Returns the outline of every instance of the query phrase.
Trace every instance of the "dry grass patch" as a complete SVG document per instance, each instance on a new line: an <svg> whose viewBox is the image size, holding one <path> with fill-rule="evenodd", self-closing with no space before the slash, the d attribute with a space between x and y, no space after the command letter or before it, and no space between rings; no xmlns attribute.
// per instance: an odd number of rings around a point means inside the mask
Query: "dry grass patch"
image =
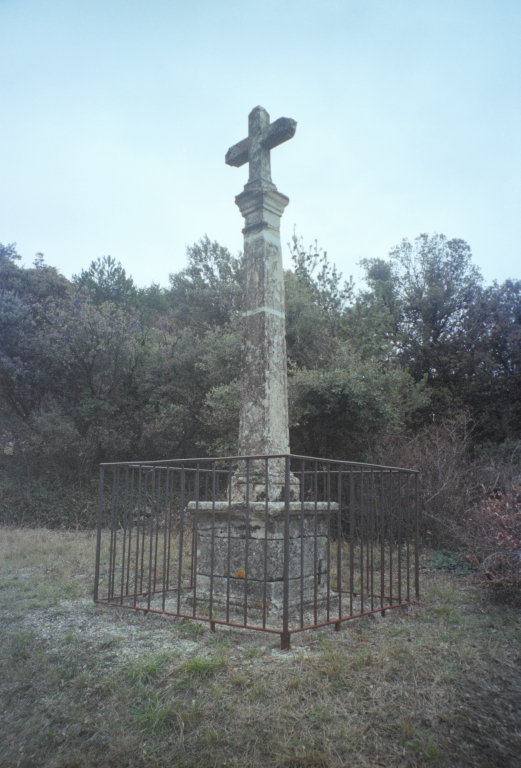
<svg viewBox="0 0 521 768"><path fill-rule="evenodd" d="M90 596L95 543L92 534L0 529L0 698L0 767L86 768L248 766L283 768L359 766L445 766L481 768L518 766L521 752L519 725L521 716L520 611L490 604L472 575L460 576L439 571L424 573L422 605L346 624L339 634L327 629L293 636L293 651L282 654L273 636L221 629L214 635L201 625L94 606Z"/></svg>

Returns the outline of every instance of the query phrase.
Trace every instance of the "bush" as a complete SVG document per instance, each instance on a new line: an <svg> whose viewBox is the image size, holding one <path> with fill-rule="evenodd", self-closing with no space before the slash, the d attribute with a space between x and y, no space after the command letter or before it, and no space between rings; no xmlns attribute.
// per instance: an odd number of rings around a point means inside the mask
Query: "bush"
<svg viewBox="0 0 521 768"><path fill-rule="evenodd" d="M521 594L521 485L508 492L497 491L477 505L476 509L468 529L468 539L476 554L489 586L494 589L514 594Z"/></svg>
<svg viewBox="0 0 521 768"><path fill-rule="evenodd" d="M389 435L382 443L377 457L379 462L386 465L407 467L420 470L420 488L421 536L424 542L435 548L459 546L466 542L464 536L472 510L484 496L483 477L480 464L471 459L471 427L467 414L449 412L443 415L433 415L431 423L412 435L402 434Z"/></svg>

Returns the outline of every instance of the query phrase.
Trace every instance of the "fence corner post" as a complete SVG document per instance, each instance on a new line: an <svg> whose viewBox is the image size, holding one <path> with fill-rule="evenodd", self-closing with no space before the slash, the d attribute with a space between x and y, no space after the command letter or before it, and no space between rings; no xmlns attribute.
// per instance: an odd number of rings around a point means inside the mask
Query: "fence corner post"
<svg viewBox="0 0 521 768"><path fill-rule="evenodd" d="M283 559L283 606L281 642L281 650L290 650L289 615L289 532L290 494L290 457L286 454L285 459L284 509L284 536Z"/></svg>
<svg viewBox="0 0 521 768"><path fill-rule="evenodd" d="M100 479L99 483L98 506L97 534L96 549L95 576L94 590L93 599L96 604L98 601L99 577L100 567L101 543L101 532L102 524L103 504L104 482L104 467L100 465Z"/></svg>

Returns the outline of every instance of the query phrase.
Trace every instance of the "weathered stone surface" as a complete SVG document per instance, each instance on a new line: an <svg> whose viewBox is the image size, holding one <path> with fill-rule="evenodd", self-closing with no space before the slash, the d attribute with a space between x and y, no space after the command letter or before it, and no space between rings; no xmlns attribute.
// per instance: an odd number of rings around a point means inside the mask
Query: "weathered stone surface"
<svg viewBox="0 0 521 768"><path fill-rule="evenodd" d="M265 604L267 609L280 615L283 605L283 581L266 582L266 594L264 590L264 583L261 581L213 576L213 606L217 613L217 618L222 617L222 613L226 603L229 583L229 607L240 608L244 607L245 591L247 596L248 609L255 610L263 607L265 593L267 598ZM301 601L301 578L288 580L290 613L294 613L300 609L301 602L303 608L307 609L315 603L315 588L317 604L322 605L327 598L326 584L323 577L321 584L316 584L313 576L304 577L303 584L304 601ZM209 604L211 580L209 576L197 575L197 603L205 605ZM335 594L330 593L330 603L335 599Z"/></svg>
<svg viewBox="0 0 521 768"><path fill-rule="evenodd" d="M215 538L212 546L211 537L199 536L197 551L197 573L210 576L213 570L214 575L235 577L237 573L242 573L250 579L274 581L282 580L284 571L284 543L282 539ZM289 543L289 579L316 574L319 582L323 580L327 567L327 559L328 539L324 536L292 538Z"/></svg>
<svg viewBox="0 0 521 768"><path fill-rule="evenodd" d="M213 603L219 611L225 606L228 592L231 606L243 606L246 588L249 608L260 607L266 588L267 607L272 611L280 611L282 604L284 568L285 505L280 502L251 502L214 502L190 502L189 507L197 534L197 553L196 572L198 601L207 604L210 596L210 577L213 572ZM291 502L288 507L288 566L289 602L293 610L300 610L300 604L307 609L316 602L322 604L326 599L330 523L339 510L336 502Z"/></svg>
<svg viewBox="0 0 521 768"><path fill-rule="evenodd" d="M235 199L245 220L244 235L244 254L246 279L243 304L243 325L239 443L239 453L243 456L289 454L284 289L280 234L280 219L289 199L277 191L271 179L270 150L295 135L296 122L287 118L281 118L271 125L269 115L263 107L256 107L249 115L248 137L230 149L226 156L226 163L237 167L249 161L249 180L241 194ZM263 499L282 500L284 496L285 476L285 463L283 459L270 462L268 482L264 475L264 467L254 468L247 479L244 465L239 467L232 484L232 498L237 501L246 498L246 484L250 486L248 491L250 500ZM290 498L298 498L298 480L290 476Z"/></svg>
<svg viewBox="0 0 521 768"><path fill-rule="evenodd" d="M231 502L219 501L214 503L210 502L189 502L188 509L194 520L198 535L209 535L214 527L214 537L246 538L247 532L250 538L264 539L266 527L268 539L282 539L284 535L284 504L279 502L268 502L267 511L265 502L250 503L248 507L244 502ZM328 519L336 515L338 507L337 503L313 502L290 502L289 507L289 539L299 537L303 531L303 536L314 536L316 531L318 536L328 536Z"/></svg>
<svg viewBox="0 0 521 768"><path fill-rule="evenodd" d="M232 479L232 500L237 501L263 501L267 498L271 501L284 501L286 480L285 475L285 459L272 458L269 462L269 468L267 473L262 466L263 462L254 460L247 462L241 461ZM290 493L290 499L297 500L300 494L300 483L291 473L289 477Z"/></svg>
<svg viewBox="0 0 521 768"><path fill-rule="evenodd" d="M280 118L270 125L270 116L263 107L258 106L251 111L248 120L248 137L230 148L225 157L225 161L228 165L239 167L249 162L249 183L262 182L267 185L271 184L270 150L293 137L295 133L297 122L289 118Z"/></svg>

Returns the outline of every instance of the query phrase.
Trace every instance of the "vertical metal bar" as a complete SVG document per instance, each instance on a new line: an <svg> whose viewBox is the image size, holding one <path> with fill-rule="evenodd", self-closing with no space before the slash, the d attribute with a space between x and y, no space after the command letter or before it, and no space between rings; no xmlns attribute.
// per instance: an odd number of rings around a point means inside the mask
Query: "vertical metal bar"
<svg viewBox="0 0 521 768"><path fill-rule="evenodd" d="M195 541L194 552L194 568L193 591L193 615L195 618L197 603L197 577L198 573L197 566L197 555L199 512L200 480L200 463L197 462L196 467L195 486L194 490L195 500L194 525L194 537Z"/></svg>
<svg viewBox="0 0 521 768"><path fill-rule="evenodd" d="M150 506L149 529L149 569L147 595L147 606L150 610L152 588L153 555L154 533L154 511L156 507L155 501L156 485L156 472L155 467L152 467L151 472L151 485Z"/></svg>
<svg viewBox="0 0 521 768"><path fill-rule="evenodd" d="M407 471L406 478L405 492L406 514L406 527L407 535L406 539L407 555L407 603L411 598L411 576L410 572L411 564L410 550L411 528L411 500L410 495L411 491L410 486L410 476Z"/></svg>
<svg viewBox="0 0 521 768"><path fill-rule="evenodd" d="M194 575L194 561L195 555L196 539L194 533L194 521L192 516L190 528L192 533L192 540L190 560L190 575L188 588L189 590L193 589ZM193 495L194 488L189 489L188 496Z"/></svg>
<svg viewBox="0 0 521 768"><path fill-rule="evenodd" d="M231 513L232 515L231 496L232 469L230 461L229 468L228 495L227 526L227 580L226 603L226 621L230 622L230 598L231 576Z"/></svg>
<svg viewBox="0 0 521 768"><path fill-rule="evenodd" d="M167 577L167 560L170 543L170 531L169 531L171 520L170 495L170 475L171 471L167 466L165 481L165 508L164 525L163 548L163 568L162 591L162 610L165 611L166 607Z"/></svg>
<svg viewBox="0 0 521 768"><path fill-rule="evenodd" d="M141 595L143 592L144 562L144 556L146 536L147 514L147 507L148 481L150 473L149 467L147 467L144 473L144 506L143 510L141 546L140 580L140 586L139 591Z"/></svg>
<svg viewBox="0 0 521 768"><path fill-rule="evenodd" d="M372 466L370 473L370 537L370 550L369 554L370 564L370 584L369 582L370 597L371 611L374 611L374 550L375 528L374 501L374 469Z"/></svg>
<svg viewBox="0 0 521 768"><path fill-rule="evenodd" d="M213 618L213 597L215 557L215 522L216 512L215 508L216 498L216 464L214 460L212 463L212 514L211 537L211 550L210 567L211 571L210 576L210 586L209 609L209 617L211 621L210 626L213 632L215 629L215 625L212 620Z"/></svg>
<svg viewBox="0 0 521 768"><path fill-rule="evenodd" d="M354 537L355 533L354 494L354 486L353 471L350 467L349 474L350 498L349 502L350 506L349 541L350 539L350 615L353 615L353 603L354 581Z"/></svg>
<svg viewBox="0 0 521 768"><path fill-rule="evenodd" d="M402 473L399 471L397 478L398 482L397 503L397 525L398 529L397 534L397 555L398 563L397 561L398 575L398 603L401 604L402 600L402 529Z"/></svg>
<svg viewBox="0 0 521 768"><path fill-rule="evenodd" d="M179 539L178 571L177 586L177 613L181 613L181 600L182 578L182 565L183 557L184 535L184 523L185 501L185 466L183 463L181 470L180 506L180 516Z"/></svg>
<svg viewBox="0 0 521 768"><path fill-rule="evenodd" d="M393 522L393 473L390 469L389 474L390 481L389 486L389 597L390 605L392 608L393 602L393 535L394 531Z"/></svg>
<svg viewBox="0 0 521 768"><path fill-rule="evenodd" d="M283 576L283 612L282 621L281 650L290 650L289 615L289 559L290 553L289 549L290 521L290 457L286 455L285 460L284 510L284 553Z"/></svg>
<svg viewBox="0 0 521 768"><path fill-rule="evenodd" d="M326 621L330 621L330 557L331 535L331 477L330 473L331 469L330 463L327 463L327 469L326 482L327 516L326 543L327 547L326 552Z"/></svg>
<svg viewBox="0 0 521 768"><path fill-rule="evenodd" d="M385 489L384 474L383 470L380 470L380 560L380 587L381 591L380 600L380 607L383 609L384 605L385 589ZM381 615L385 617L385 611L382 610Z"/></svg>
<svg viewBox="0 0 521 768"><path fill-rule="evenodd" d="M262 625L264 629L266 627L267 595L268 562L268 532L269 518L268 514L269 510L269 464L268 466L269 459L265 457L265 464L264 468L265 472L265 498L264 521L264 564L263 581L262 614Z"/></svg>
<svg viewBox="0 0 521 768"><path fill-rule="evenodd" d="M130 470L130 486L129 497L130 501L129 506L129 522L128 545L127 564L125 596L129 598L130 575L130 571L132 547L132 532L134 520L133 521L134 503L134 475L135 471L132 467Z"/></svg>
<svg viewBox="0 0 521 768"><path fill-rule="evenodd" d="M415 591L416 599L420 599L419 572L419 475L415 473Z"/></svg>
<svg viewBox="0 0 521 768"><path fill-rule="evenodd" d="M154 556L153 579L153 592L155 595L157 582L157 570L158 552L159 530L159 514L161 507L161 478L163 470L158 467L157 478L157 484L155 508L155 541ZM165 513L165 524L166 522L166 511Z"/></svg>
<svg viewBox="0 0 521 768"><path fill-rule="evenodd" d="M300 526L300 626L304 627L304 597L305 551L305 500L305 461L301 460L301 489L300 496L301 503Z"/></svg>
<svg viewBox="0 0 521 768"><path fill-rule="evenodd" d="M138 470L138 493L137 516L136 541L135 570L134 599L134 607L136 607L138 589L139 567L140 537L141 514L142 492L142 480L143 470L142 465L139 465Z"/></svg>
<svg viewBox="0 0 521 768"><path fill-rule="evenodd" d="M119 487L119 477L120 467L114 467L113 472L112 505L111 514L110 554L109 561L108 590L108 595L110 601L114 598L115 573L116 567L117 526L117 514Z"/></svg>
<svg viewBox="0 0 521 768"><path fill-rule="evenodd" d="M94 591L93 598L94 602L98 602L99 594L99 581L100 569L101 547L102 520L103 516L104 479L104 467L100 465L100 476L98 494L98 511L97 530L96 549L95 572Z"/></svg>
<svg viewBox="0 0 521 768"><path fill-rule="evenodd" d="M226 560L226 621L230 621L230 597L232 558L232 475L232 464L230 460L228 464L228 503L227 520L226 539L227 543Z"/></svg>
<svg viewBox="0 0 521 768"><path fill-rule="evenodd" d="M318 581L317 577L318 567L318 546L317 542L318 512L318 496L319 492L318 481L318 463L315 461L314 476L313 478L314 482L314 528L313 532L314 538L314 552L313 559L314 565L313 570L314 584L313 582L314 590L313 608L314 612L314 623L318 624Z"/></svg>
<svg viewBox="0 0 521 768"><path fill-rule="evenodd" d="M124 503L123 521L124 527L123 533L122 550L121 580L120 603L123 604L125 575L126 557L126 550L127 528L129 513L128 495L129 489L129 469L127 465L125 468L125 480Z"/></svg>
<svg viewBox="0 0 521 768"><path fill-rule="evenodd" d="M337 482L338 486L337 493L338 508L337 517L337 579L338 601L338 618L342 619L342 536L342 522L341 518L342 514L342 470L340 465L338 472L338 478ZM340 630L340 622L334 627Z"/></svg>
<svg viewBox="0 0 521 768"><path fill-rule="evenodd" d="M111 590L112 578L113 556L113 529L115 485L116 479L116 468L112 466L112 490L110 504L110 512L109 529L110 533L109 538L109 558L107 578L107 595L109 601L112 596Z"/></svg>
<svg viewBox="0 0 521 768"><path fill-rule="evenodd" d="M249 578L248 567L249 543L250 529L249 523L250 515L250 459L246 459L246 496L245 519L245 564L244 569L245 573L244 580L244 592L243 617L244 625L247 625L248 601L248 582Z"/></svg>
<svg viewBox="0 0 521 768"><path fill-rule="evenodd" d="M370 594L370 581L371 577L370 572L371 563L370 556L370 549L372 540L371 517L371 486L369 482L369 504L364 506L366 510L365 517L366 545L366 556L365 560L366 564L366 589ZM369 479L371 479L372 469L369 474Z"/></svg>
<svg viewBox="0 0 521 768"><path fill-rule="evenodd" d="M364 490L364 471L362 467L360 469L360 612L363 613L364 609L364 537L365 525L364 527L365 517Z"/></svg>

